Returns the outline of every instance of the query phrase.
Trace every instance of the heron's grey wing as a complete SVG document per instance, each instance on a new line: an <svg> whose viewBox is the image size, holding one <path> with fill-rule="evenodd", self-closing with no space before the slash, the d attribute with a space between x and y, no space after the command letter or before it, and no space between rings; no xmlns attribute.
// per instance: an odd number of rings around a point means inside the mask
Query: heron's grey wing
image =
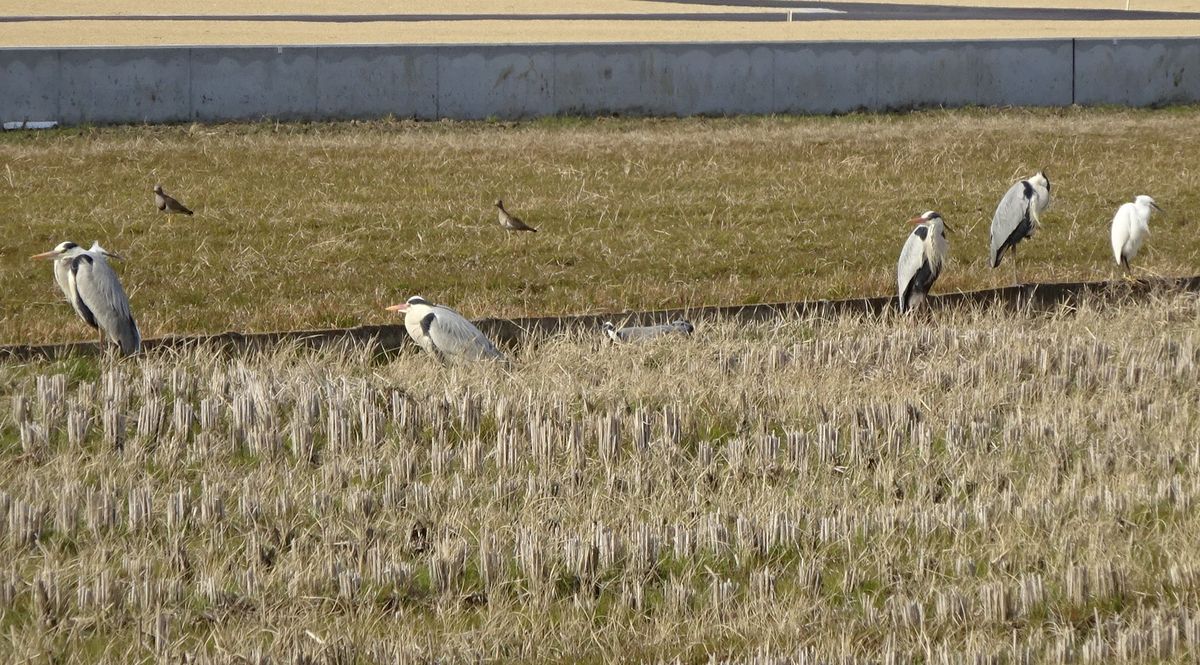
<svg viewBox="0 0 1200 665"><path fill-rule="evenodd" d="M98 327L118 343L123 353L128 355L136 352L140 347L140 333L134 320L127 297L115 273L103 257L84 252L73 261L71 268L74 290L80 303L90 311Z"/></svg>
<svg viewBox="0 0 1200 665"><path fill-rule="evenodd" d="M439 351L448 356L459 356L473 360L492 359L502 359L503 355L483 333L469 321L449 308L439 306L434 308L434 319L428 323L428 336Z"/></svg>
<svg viewBox="0 0 1200 665"><path fill-rule="evenodd" d="M911 233L902 249L897 265L897 290L901 312L908 309L908 298L914 281L925 262L924 241L929 229L924 226L920 226Z"/></svg>
<svg viewBox="0 0 1200 665"><path fill-rule="evenodd" d="M1014 245L1027 234L1031 225L1029 217L1030 205L1037 195L1033 187L1025 180L1013 185L1002 198L994 212L991 228L991 244L990 259L992 267L998 266L1004 249Z"/></svg>

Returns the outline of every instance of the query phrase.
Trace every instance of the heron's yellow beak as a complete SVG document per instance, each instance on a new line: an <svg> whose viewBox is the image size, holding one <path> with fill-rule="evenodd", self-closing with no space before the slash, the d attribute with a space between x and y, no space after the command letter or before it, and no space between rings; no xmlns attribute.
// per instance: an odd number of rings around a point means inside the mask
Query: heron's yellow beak
<svg viewBox="0 0 1200 665"><path fill-rule="evenodd" d="M37 260L43 260L55 258L60 255L56 250L52 250L44 253L34 255L29 258Z"/></svg>
<svg viewBox="0 0 1200 665"><path fill-rule="evenodd" d="M408 309L409 305L408 303L403 303L385 307L386 311L393 312L404 312Z"/></svg>
<svg viewBox="0 0 1200 665"><path fill-rule="evenodd" d="M918 216L909 220L908 223L912 224L916 224L923 223L926 221L922 216Z"/></svg>

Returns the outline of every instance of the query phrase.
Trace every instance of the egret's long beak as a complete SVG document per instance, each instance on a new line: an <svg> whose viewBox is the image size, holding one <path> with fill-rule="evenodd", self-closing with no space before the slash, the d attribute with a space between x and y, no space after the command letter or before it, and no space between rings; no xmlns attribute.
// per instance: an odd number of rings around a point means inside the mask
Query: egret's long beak
<svg viewBox="0 0 1200 665"><path fill-rule="evenodd" d="M37 260L45 260L57 258L60 254L56 250L52 250L44 253L34 255L29 258Z"/></svg>
<svg viewBox="0 0 1200 665"><path fill-rule="evenodd" d="M1156 210L1160 212L1161 213L1165 214L1165 210L1164 210L1155 203L1151 203L1150 205Z"/></svg>
<svg viewBox="0 0 1200 665"><path fill-rule="evenodd" d="M405 312L409 307L409 303L403 303L385 307L386 311L393 312Z"/></svg>

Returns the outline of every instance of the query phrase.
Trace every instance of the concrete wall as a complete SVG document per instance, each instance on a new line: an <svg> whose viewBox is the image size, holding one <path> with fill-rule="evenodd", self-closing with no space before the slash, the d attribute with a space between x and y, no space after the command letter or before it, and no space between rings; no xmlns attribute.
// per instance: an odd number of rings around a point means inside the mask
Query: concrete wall
<svg viewBox="0 0 1200 665"><path fill-rule="evenodd" d="M575 331L591 334L599 341L603 339L600 329L604 321L612 321L618 325L656 325L684 317L696 323L717 320L756 322L810 316L828 317L843 314L880 314L896 306L895 295L881 297L702 307L690 309L514 319L483 319L475 322L487 336L503 346L514 347L537 342L545 337ZM1200 291L1200 276L1133 281L1028 284L1017 286L931 296L927 303L934 309L961 307L1005 307L1027 312L1032 309L1061 312L1064 305L1077 306L1084 301L1123 300L1133 297L1143 298L1170 293ZM174 336L143 340L142 351L204 347L234 351L273 349L285 344L311 348L368 347L380 352L389 352L413 346L403 324L363 326L354 328L252 333L228 332L214 335ZM0 362L99 354L99 347L94 341L62 344L0 346Z"/></svg>
<svg viewBox="0 0 1200 665"><path fill-rule="evenodd" d="M55 120L65 124L249 120L370 118L388 115L421 118L517 118L564 114L698 115L841 112L938 106L1114 104L1140 106L1200 101L1200 39L794 43L772 44L660 44L87 48L0 49L0 121Z"/></svg>

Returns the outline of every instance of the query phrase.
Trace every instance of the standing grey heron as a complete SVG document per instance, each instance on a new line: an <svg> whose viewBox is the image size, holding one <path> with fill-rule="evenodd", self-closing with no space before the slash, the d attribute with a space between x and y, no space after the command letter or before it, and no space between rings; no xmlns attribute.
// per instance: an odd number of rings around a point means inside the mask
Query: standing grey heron
<svg viewBox="0 0 1200 665"><path fill-rule="evenodd" d="M1115 260L1128 274L1131 269L1129 263L1137 254L1149 233L1148 223L1154 209L1163 212L1151 196L1137 195L1133 201L1122 204L1118 209L1112 221L1111 230L1112 247Z"/></svg>
<svg viewBox="0 0 1200 665"><path fill-rule="evenodd" d="M131 311L128 299L116 275L106 259L112 255L95 241L88 251L70 241L61 243L52 250L31 257L35 259L54 260L55 280L79 316L90 326L99 330L101 351L105 346L105 334L116 344L124 355L136 353L140 348L141 336Z"/></svg>
<svg viewBox="0 0 1200 665"><path fill-rule="evenodd" d="M405 326L413 341L430 354L442 360L461 358L469 360L504 360L504 356L484 334L472 323L450 308L430 303L420 296L412 296L404 303L386 307L387 311L405 313Z"/></svg>
<svg viewBox="0 0 1200 665"><path fill-rule="evenodd" d="M898 306L902 313L910 311L924 301L929 290L940 275L948 253L948 245L945 235L947 229L944 219L936 211L929 211L909 221L917 226L908 237L900 255L897 265Z"/></svg>
<svg viewBox="0 0 1200 665"><path fill-rule="evenodd" d="M508 212L504 207L502 200L497 199L494 205L498 210L498 219L501 226L507 230L514 231L522 231L537 232L536 228L531 227L526 224L519 218Z"/></svg>
<svg viewBox="0 0 1200 665"><path fill-rule="evenodd" d="M156 184L153 190L154 194L155 205L159 211L169 214L177 213L192 216L193 212L176 199L165 193L161 184Z"/></svg>
<svg viewBox="0 0 1200 665"><path fill-rule="evenodd" d="M670 323L652 326L632 327L625 327L617 329L612 322L604 322L603 331L614 343L622 343L639 342L670 335L679 335L686 336L694 333L694 326L688 321L684 319L679 319Z"/></svg>
<svg viewBox="0 0 1200 665"><path fill-rule="evenodd" d="M1005 194L996 208L991 225L991 240L990 263L992 268L998 267L1007 248L1012 250L1014 281L1017 282L1016 251L1017 244L1026 238L1032 237L1040 225L1040 216L1050 204L1051 185L1043 170L1031 177L1014 184Z"/></svg>

